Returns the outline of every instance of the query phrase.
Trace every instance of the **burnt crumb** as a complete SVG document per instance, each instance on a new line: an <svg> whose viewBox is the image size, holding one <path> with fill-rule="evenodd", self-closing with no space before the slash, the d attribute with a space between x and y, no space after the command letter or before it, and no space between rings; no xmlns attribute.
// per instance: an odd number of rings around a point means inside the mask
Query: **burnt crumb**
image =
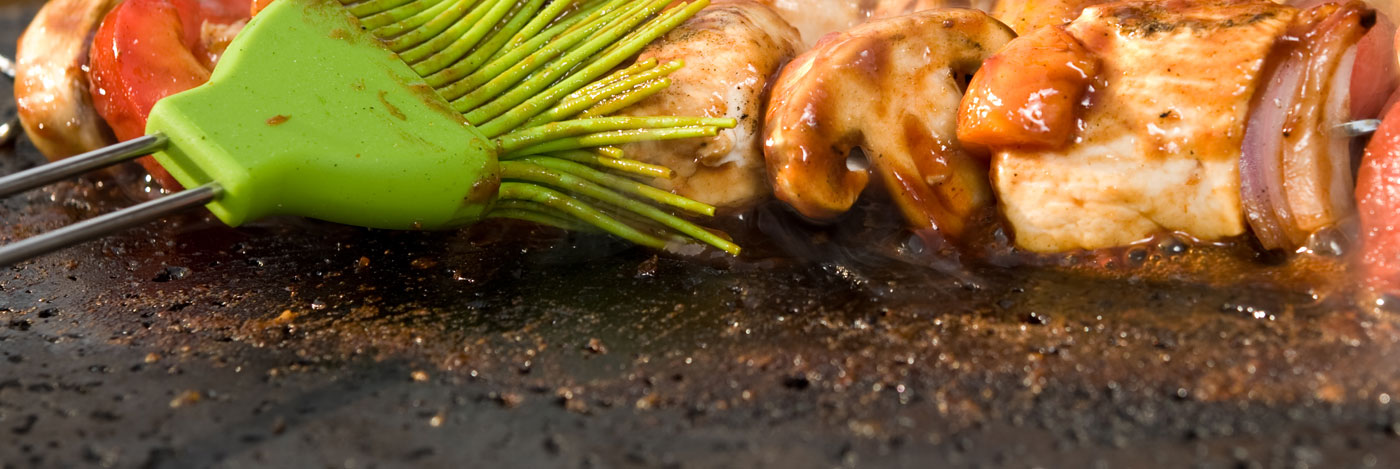
<svg viewBox="0 0 1400 469"><path fill-rule="evenodd" d="M791 376L783 379L782 384L785 388L798 391L806 390L811 386L811 382L806 376Z"/></svg>
<svg viewBox="0 0 1400 469"><path fill-rule="evenodd" d="M89 416L94 420L102 422L114 422L122 419L121 415L111 411L103 410L95 410Z"/></svg>
<svg viewBox="0 0 1400 469"><path fill-rule="evenodd" d="M658 256L654 255L649 258L638 265L634 276L638 278L651 278L656 276L659 266L659 260Z"/></svg>
<svg viewBox="0 0 1400 469"><path fill-rule="evenodd" d="M589 406L582 397L575 393L573 389L567 388L559 388L556 392L556 402L563 407L567 411L578 414L588 414L592 411Z"/></svg>
<svg viewBox="0 0 1400 469"><path fill-rule="evenodd" d="M187 390L182 392L169 402L169 407L173 409L190 406L203 400L203 394L198 391L192 390Z"/></svg>
<svg viewBox="0 0 1400 469"><path fill-rule="evenodd" d="M1026 315L1024 321L1026 324L1035 325L1044 325L1049 324L1050 316L1040 313L1033 312Z"/></svg>
<svg viewBox="0 0 1400 469"><path fill-rule="evenodd" d="M583 349L591 353L600 355L605 354L609 351L600 339L591 337L583 347Z"/></svg>
<svg viewBox="0 0 1400 469"><path fill-rule="evenodd" d="M189 268L178 266L167 266L152 279L153 282L167 282L175 280L181 280L186 278L193 272Z"/></svg>
<svg viewBox="0 0 1400 469"><path fill-rule="evenodd" d="M419 461L435 455L437 451L431 447L419 447L407 453L403 458L407 461Z"/></svg>
<svg viewBox="0 0 1400 469"><path fill-rule="evenodd" d="M510 392L503 392L499 393L493 392L490 396L491 399L495 401L504 408L513 408L517 407L524 402L524 396L518 393Z"/></svg>
<svg viewBox="0 0 1400 469"><path fill-rule="evenodd" d="M38 421L38 416L34 414L30 414L25 416L22 422L16 426L11 428L12 433L19 435L25 435L32 431Z"/></svg>
<svg viewBox="0 0 1400 469"><path fill-rule="evenodd" d="M550 434L543 439L542 444L543 449L550 455L558 455L561 451L561 436L557 434Z"/></svg>

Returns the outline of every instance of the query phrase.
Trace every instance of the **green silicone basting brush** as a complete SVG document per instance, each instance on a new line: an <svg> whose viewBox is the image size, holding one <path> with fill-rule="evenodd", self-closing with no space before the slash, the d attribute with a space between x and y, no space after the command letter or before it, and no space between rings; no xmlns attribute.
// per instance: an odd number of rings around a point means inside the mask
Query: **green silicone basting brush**
<svg viewBox="0 0 1400 469"><path fill-rule="evenodd" d="M662 208L712 216L713 207L637 182L636 177L668 176L670 170L626 158L614 145L627 142L707 136L734 125L733 119L686 117L607 117L610 113L663 89L679 63L637 62L619 69L643 47L705 7L707 0L669 6L669 0L511 0L277 0L253 18L229 46L207 84L160 100L149 114L147 136L0 179L0 197L150 152L188 190L1 247L0 266L201 204L232 227L267 215L289 214L369 227L399 229L440 229L467 225L488 218L515 218L569 229L600 230L655 249L682 250L702 242L734 254L740 249L726 239Z"/></svg>

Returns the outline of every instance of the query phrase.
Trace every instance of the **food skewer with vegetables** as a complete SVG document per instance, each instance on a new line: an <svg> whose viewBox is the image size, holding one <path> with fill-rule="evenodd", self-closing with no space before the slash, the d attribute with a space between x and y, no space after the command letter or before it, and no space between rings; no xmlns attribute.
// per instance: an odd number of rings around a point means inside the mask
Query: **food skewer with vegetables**
<svg viewBox="0 0 1400 469"><path fill-rule="evenodd" d="M921 238L977 244L1005 240L1018 252L1054 259L1090 259L1168 236L1193 244L1242 243L1285 252L1313 249L1352 232L1346 223L1357 218L1353 187L1377 201L1383 192L1352 183L1352 139L1374 129L1374 118L1395 87L1395 50L1375 40L1396 34L1388 21L1360 2L1329 3L1306 8L1251 1L1200 1L1079 2L1084 13L1065 26L1045 17L1050 26L1029 30L968 72L944 62L915 77L944 77L956 84L965 72L974 78L955 87L881 83L912 68L940 64L932 52L900 59L901 41L917 40L928 28L897 27L898 22L930 12L874 21L828 37L785 69L770 103L767 136L770 173L777 195L808 218L830 220L841 215L861 191L866 175L877 175L911 227L923 231ZM955 195L975 194L990 179L994 216L908 208L949 206ZM991 171L982 177L955 178L957 154L981 155ZM939 51L953 44L980 51L987 41L924 39L920 50ZM1360 216L1364 226L1396 206L1374 201ZM1359 257L1394 259L1393 251L1372 240ZM937 115L944 107L918 103L960 100L958 118ZM909 152L910 135L930 140L935 151ZM930 130L902 133L899 120L919 119ZM845 158L848 146L860 147L871 167ZM889 161L913 153L915 163L897 172ZM880 29L888 39L862 46L857 40ZM1395 187L1400 181L1371 178L1376 187ZM964 236L969 225L990 226L971 238ZM957 126L956 138L932 129Z"/></svg>
<svg viewBox="0 0 1400 469"><path fill-rule="evenodd" d="M625 83L636 93L605 101L607 110L630 116L699 115L753 120L718 136L659 143L629 143L555 155L631 168L637 174L668 175L662 164L682 173L674 182L656 181L679 194L735 210L750 205L770 189L750 180L744 143L764 142L768 179L778 197L812 220L840 217L873 177L913 227L947 253L985 242L990 225L1019 251L1051 256L1116 249L1169 233L1189 242L1248 242L1271 250L1303 247L1316 232L1341 228L1355 213L1346 145L1375 129L1377 113L1396 83L1393 46L1375 38L1394 35L1392 24L1361 3L1336 3L1302 8L1255 1L1064 2L1033 5L1004 1L988 7L1022 30L1021 38L991 16L970 10L947 9L898 14L940 3L891 0L847 20L863 25L827 37L782 69L770 90L767 77L804 46L765 6L745 1L720 3L648 48ZM813 13L786 4L775 11L788 22L814 21ZM682 60L691 72L671 87L660 86ZM1279 178L1257 178L1258 162L1277 162ZM1263 134L1277 121L1300 133L1290 137ZM443 92L457 103L482 101L459 88ZM1311 214L1308 223L1268 222L1281 215ZM484 125L496 111L467 113L468 121ZM1367 184L1362 177L1357 189L1396 185L1383 178ZM445 74L427 70L429 84L442 86ZM1291 99L1286 113L1260 105ZM427 56L408 47L399 50L412 62ZM1310 70L1306 80L1294 80L1282 71ZM118 128L123 120L106 109L103 115ZM1361 222L1368 223L1366 208L1383 202L1362 202ZM537 220L578 227L556 216ZM752 115L755 108L766 108L762 122ZM1292 196L1260 198L1271 190ZM768 93L767 106L751 105ZM858 147L866 158L847 158ZM509 201L502 210L525 209Z"/></svg>

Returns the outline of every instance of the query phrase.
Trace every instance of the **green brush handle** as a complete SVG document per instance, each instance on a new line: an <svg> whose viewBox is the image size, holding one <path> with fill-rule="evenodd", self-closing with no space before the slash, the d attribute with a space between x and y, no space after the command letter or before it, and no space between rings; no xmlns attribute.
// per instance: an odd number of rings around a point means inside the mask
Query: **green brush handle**
<svg viewBox="0 0 1400 469"><path fill-rule="evenodd" d="M223 197L207 206L222 221L232 226L269 215L296 215L368 227L399 229L435 229L464 225L481 219L495 200L500 182L496 144L470 125L408 65L362 27L339 3L323 0L278 0L254 17L230 45L207 84L157 102L150 115L146 132L166 134L172 143L154 156L183 185L190 188L215 180L224 188Z"/></svg>

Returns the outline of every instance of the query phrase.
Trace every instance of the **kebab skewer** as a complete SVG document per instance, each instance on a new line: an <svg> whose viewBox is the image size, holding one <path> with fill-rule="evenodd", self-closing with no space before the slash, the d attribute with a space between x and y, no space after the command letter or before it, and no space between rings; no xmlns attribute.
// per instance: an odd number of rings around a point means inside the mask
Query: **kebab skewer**
<svg viewBox="0 0 1400 469"><path fill-rule="evenodd" d="M1304 43L1311 47L1329 40L1326 51L1290 56L1316 59L1353 54L1352 68L1334 63L1313 79L1351 101L1351 106L1338 105L1335 98L1326 119L1314 104L1305 118L1317 139L1339 142L1374 131L1379 122L1355 108L1379 108L1375 94L1388 92L1395 84L1371 79L1363 66L1380 56L1364 42L1383 30L1370 9L1355 3L1305 9L1252 2L1132 2L1092 7L1074 23L1031 31L1019 40L1004 31L996 41L987 35L910 37L915 24L981 24L1006 31L988 16L965 10L925 12L870 23L827 38L786 68L770 101L765 126L770 177L779 196L815 220L841 214L865 184L851 185L866 169L850 165L845 151L860 147L874 164L873 169L913 226L953 244L980 208L994 207L1004 214L1019 208L1057 220L1112 220L1089 212L1051 213L1037 208L1043 198L1016 196L1029 185L1005 182L993 175L1010 173L1009 152L1047 152L1056 148L1089 147L1083 134L1102 115L1130 115L1139 103L1129 99L1110 105L1103 98L1122 94L1124 83L1151 82L1162 77L1145 51L1158 45L1181 61L1193 60L1216 73L1211 79L1262 82L1277 66L1287 44ZM1243 204L1244 182L1231 183L1231 143L1258 113L1247 113L1253 89L1222 100L1205 93L1177 93L1185 105L1231 112L1213 113L1197 110L1195 140L1187 138L1175 146L1193 151L1186 141L1228 149L1222 158L1183 160L1171 164L1213 165L1215 178L1203 177L1210 188L1197 204L1159 193L1120 197L1127 204L1216 208L1214 220L1181 230L1145 216L1151 223L1104 223L1099 228L1068 230L1075 236L1102 239L1092 243L1036 246L1037 232L1011 222L1017 244L1028 250L1050 252L1131 244L1151 232L1173 230L1201 240L1261 231L1245 222L1252 218L1237 213L1235 225L1228 222L1232 211L1253 211ZM1230 66L1230 57L1214 57L1200 51L1232 37L1257 45L1252 51L1232 51L1235 63L1259 62L1254 69ZM950 51L918 64L893 52L901 47L898 40ZM1349 212L1349 182L1332 182L1333 194L1348 194L1319 226L1334 224ZM958 123L954 111L961 100L964 117L975 113L976 101L992 94L1010 102ZM1048 131L1028 132L1025 124L996 119L1029 111L1038 112ZM1027 91L1060 91L1061 102L1029 109ZM1093 165L1075 163L1059 169L1034 171L1052 179L1092 170ZM1130 123L1118 136L1130 146L1156 138ZM1313 151L1297 161L1326 161L1338 168L1346 153ZM1051 193L1104 194L1104 187L1087 186L1071 190L1066 185L1050 183ZM1170 175L1162 171L1107 172L1122 181ZM839 76L853 70L888 80L886 86L862 87L857 76ZM1099 31L1116 38L1113 44L1087 44L1085 31ZM1153 148L1125 150L1124 156L1152 160ZM811 203L815 196L843 193L840 203ZM1231 15L1265 15L1275 21L1233 21ZM838 122L867 127L857 135L833 126ZM898 69L909 70L901 83L888 82ZM931 80L944 86L911 86L912 80ZM1134 26L1117 20L1141 16L1147 19ZM1333 25L1327 34L1313 33L1323 22ZM869 102L871 107L833 105L844 102ZM1381 83L1369 91L1355 91L1372 82ZM1306 15L1315 19L1310 23L1289 19ZM1158 184L1174 191L1190 185ZM867 99L850 100L854 93L865 93ZM1334 110L1339 107L1353 108L1348 115ZM1051 70L1044 74L1027 73L1038 68ZM1031 159L1027 164L1042 164L1048 159ZM904 97L887 96L891 91L909 94ZM1170 220L1170 210L1138 210L1165 213ZM1287 241L1297 246L1296 232ZM954 59L959 53L976 59ZM1197 77L1213 74L1196 69ZM1175 157L1156 155L1158 162Z"/></svg>

